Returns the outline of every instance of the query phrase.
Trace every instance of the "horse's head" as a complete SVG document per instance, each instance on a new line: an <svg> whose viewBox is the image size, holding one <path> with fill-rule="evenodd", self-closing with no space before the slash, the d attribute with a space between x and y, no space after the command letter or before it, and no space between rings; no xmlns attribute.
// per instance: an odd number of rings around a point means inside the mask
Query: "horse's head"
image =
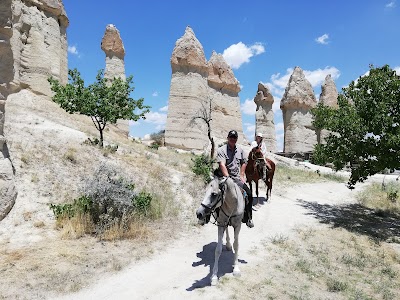
<svg viewBox="0 0 400 300"><path fill-rule="evenodd" d="M250 151L248 159L251 160L255 160L262 159L263 157L263 155L260 147L255 147Z"/></svg>
<svg viewBox="0 0 400 300"><path fill-rule="evenodd" d="M200 206L196 211L196 215L198 219L198 224L203 225L208 222L210 215L214 210L222 205L224 184L227 178L214 177L214 179L208 184L206 188L206 192L202 202Z"/></svg>

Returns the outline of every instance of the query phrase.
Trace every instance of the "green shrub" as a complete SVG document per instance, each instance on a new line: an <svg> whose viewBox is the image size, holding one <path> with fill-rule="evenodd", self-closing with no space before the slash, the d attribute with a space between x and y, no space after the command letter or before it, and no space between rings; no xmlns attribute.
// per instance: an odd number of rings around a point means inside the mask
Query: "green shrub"
<svg viewBox="0 0 400 300"><path fill-rule="evenodd" d="M160 146L161 145L155 142L154 142L148 147L151 149L153 149L158 150L158 149Z"/></svg>
<svg viewBox="0 0 400 300"><path fill-rule="evenodd" d="M215 160L210 157L210 156L203 154L199 155L196 155L193 159L192 157L192 162L194 163L191 169L195 174L201 176L203 179L205 183L207 183L211 181L211 176L213 169L213 165L215 161Z"/></svg>
<svg viewBox="0 0 400 300"><path fill-rule="evenodd" d="M83 214L87 213L91 211L93 206L93 202L89 197L85 196L82 196L77 199L75 199L73 203L57 204L50 204L49 206L57 220L66 217L71 218L77 215L78 214Z"/></svg>
<svg viewBox="0 0 400 300"><path fill-rule="evenodd" d="M134 196L132 200L136 212L137 212L141 215L146 216L150 212L151 202L153 197L152 196L152 195L144 191L141 191L141 192Z"/></svg>

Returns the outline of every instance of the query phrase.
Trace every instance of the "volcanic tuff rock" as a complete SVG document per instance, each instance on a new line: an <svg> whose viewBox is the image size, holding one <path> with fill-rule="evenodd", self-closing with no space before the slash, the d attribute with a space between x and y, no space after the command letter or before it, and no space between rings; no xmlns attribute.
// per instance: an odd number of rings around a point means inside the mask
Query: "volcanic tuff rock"
<svg viewBox="0 0 400 300"><path fill-rule="evenodd" d="M106 28L101 44L101 49L105 52L106 56L105 66L104 77L111 80L115 78L120 78L124 80L126 79L124 59L125 55L125 51L124 47L119 31L113 24L109 24ZM116 126L120 130L127 136L129 135L129 120L118 120Z"/></svg>
<svg viewBox="0 0 400 300"><path fill-rule="evenodd" d="M124 61L125 51L123 43L118 30L113 24L108 24L101 43L101 49L105 52L106 56L106 65L104 75L105 78L113 79L115 77L119 77L125 80L125 70Z"/></svg>
<svg viewBox="0 0 400 300"><path fill-rule="evenodd" d="M232 70L221 55L213 52L209 62L206 61L203 48L195 36L193 31L188 25L183 36L176 42L171 59L172 73L165 138L166 145L172 146L183 149L194 149L201 150L209 148L206 123L199 119L193 119L205 112L210 116L210 101L211 103L211 134L217 145L225 140L229 130L234 129L239 132L239 142L243 141L242 121L238 93L240 89L239 83L233 74Z"/></svg>
<svg viewBox="0 0 400 300"><path fill-rule="evenodd" d="M66 29L68 25L68 19L61 0L0 0L0 7L0 128L0 220L4 218L14 204L17 194L13 180L13 171L4 134L5 102L9 94L14 93L22 89L28 89L35 93L50 96L51 94L50 86L47 80L51 75L63 83L67 83L67 44Z"/></svg>
<svg viewBox="0 0 400 300"><path fill-rule="evenodd" d="M254 101L256 105L255 122L256 128L254 133L262 133L264 137L263 138L264 141L268 150L268 151L275 152L277 151L277 145L275 129L274 118L274 113L272 109L272 106L274 102L274 99L267 86L260 82L258 85L258 89L255 98L254 96Z"/></svg>
<svg viewBox="0 0 400 300"><path fill-rule="evenodd" d="M216 53L214 50L210 59L208 63L208 75L207 79L208 81L208 85L212 88L223 93L227 93L233 95L231 96L236 96L240 92L240 88L238 80L235 77L232 70L226 62L222 55Z"/></svg>
<svg viewBox="0 0 400 300"><path fill-rule="evenodd" d="M310 112L310 109L316 106L317 102L310 82L306 79L302 70L299 66L295 68L291 76L280 104L283 113L284 129L284 152L288 153L292 153L312 151L314 146L317 142L317 138L315 130L312 126L312 116Z"/></svg>
<svg viewBox="0 0 400 300"><path fill-rule="evenodd" d="M335 84L330 74L326 76L324 81L321 87L321 93L319 98L319 102L324 104L324 105L336 108L338 107L338 103L337 100L338 96L338 92ZM326 138L330 131L322 130L319 132L317 132L317 137L318 143L324 143Z"/></svg>

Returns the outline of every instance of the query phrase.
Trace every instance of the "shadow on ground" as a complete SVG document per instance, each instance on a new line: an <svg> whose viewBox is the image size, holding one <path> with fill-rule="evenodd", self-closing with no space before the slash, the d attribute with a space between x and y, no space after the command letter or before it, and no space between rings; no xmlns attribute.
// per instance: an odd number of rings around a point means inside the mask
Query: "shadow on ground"
<svg viewBox="0 0 400 300"><path fill-rule="evenodd" d="M198 288L202 288L210 285L211 276L214 263L215 259L215 249L217 245L215 241L204 246L202 251L196 254L200 260L192 263L192 267L205 266L209 266L209 272L207 276L199 280L197 280L192 284L193 285L185 290L192 291ZM223 245L223 250L219 258L218 273L219 278L223 276L228 273L233 273L233 268L234 252L226 250L225 245ZM246 261L238 259L240 263L247 263Z"/></svg>
<svg viewBox="0 0 400 300"><path fill-rule="evenodd" d="M356 233L366 235L378 241L393 241L393 239L400 236L400 219L398 215L373 210L358 204L352 204L340 206L335 206L324 204L319 204L315 202L308 202L301 199L297 199L299 204L310 211L309 214L314 216L322 223L331 225L334 227L340 227Z"/></svg>

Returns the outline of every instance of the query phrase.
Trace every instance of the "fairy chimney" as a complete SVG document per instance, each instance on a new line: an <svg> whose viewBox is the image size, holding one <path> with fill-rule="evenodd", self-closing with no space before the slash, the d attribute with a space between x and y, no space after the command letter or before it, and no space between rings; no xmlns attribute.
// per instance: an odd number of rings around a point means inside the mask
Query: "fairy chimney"
<svg viewBox="0 0 400 300"><path fill-rule="evenodd" d="M68 81L67 52L67 44L66 29L69 23L61 0L0 0L0 7L0 128L0 221L6 216L13 206L18 193L15 187L13 170L4 133L5 108L8 95L26 89L36 94L50 96L52 93L47 78L52 76L64 84Z"/></svg>
<svg viewBox="0 0 400 300"><path fill-rule="evenodd" d="M310 83L305 77L304 73L300 67L295 67L280 103L280 107L283 113L284 129L284 153L300 153L312 151L314 146L317 142L317 137L314 129L312 125L312 117L310 109L316 106L317 102L314 93L313 89Z"/></svg>
<svg viewBox="0 0 400 300"><path fill-rule="evenodd" d="M337 97L338 99L338 92L335 84L330 74L326 76L324 81L321 87L321 93L319 98L319 102L324 104L325 105L330 107L337 108L338 106ZM325 143L325 138L329 135L329 131L325 130L319 130L321 131L317 131L317 137L318 143Z"/></svg>
<svg viewBox="0 0 400 300"><path fill-rule="evenodd" d="M271 152L277 152L277 143L275 130L274 117L274 113L272 109L274 99L267 86L260 82L258 85L256 96L254 97L254 101L256 105L255 122L256 128L254 133L262 133L264 137L264 140L268 150Z"/></svg>
<svg viewBox="0 0 400 300"><path fill-rule="evenodd" d="M125 55L125 51L123 43L120 34L119 30L112 24L108 24L106 28L104 35L101 42L101 48L105 53L106 57L105 61L105 65L104 78L111 80L115 78L120 78L124 80L126 79L124 59ZM129 120L117 120L116 126L127 138L129 134Z"/></svg>
<svg viewBox="0 0 400 300"><path fill-rule="evenodd" d="M204 150L208 148L210 143L207 135L208 131L206 123L199 119L194 119L203 111L210 112L210 100L211 102L211 134L217 143L222 140L226 140L227 132L232 129L238 130L239 140L243 141L243 132L238 93L240 89L239 84L232 71L221 55L214 52L208 63L206 59L203 48L191 28L187 25L184 35L177 40L171 58L171 66L172 72L165 136L166 145L189 150Z"/></svg>
<svg viewBox="0 0 400 300"><path fill-rule="evenodd" d="M240 100L238 94L240 91L240 86L238 81L235 77L231 67L226 62L222 55L213 51L210 59L208 62L208 76L207 78L209 99L211 99L213 107L212 112L212 135L221 142L226 140L227 133L232 129L237 130L240 144L243 140L242 118L240 108Z"/></svg>
<svg viewBox="0 0 400 300"><path fill-rule="evenodd" d="M105 52L106 58L106 65L104 75L104 77L110 79L117 78L126 79L124 62L125 52L124 46L118 29L112 24L108 24L106 28L101 44L101 49Z"/></svg>

